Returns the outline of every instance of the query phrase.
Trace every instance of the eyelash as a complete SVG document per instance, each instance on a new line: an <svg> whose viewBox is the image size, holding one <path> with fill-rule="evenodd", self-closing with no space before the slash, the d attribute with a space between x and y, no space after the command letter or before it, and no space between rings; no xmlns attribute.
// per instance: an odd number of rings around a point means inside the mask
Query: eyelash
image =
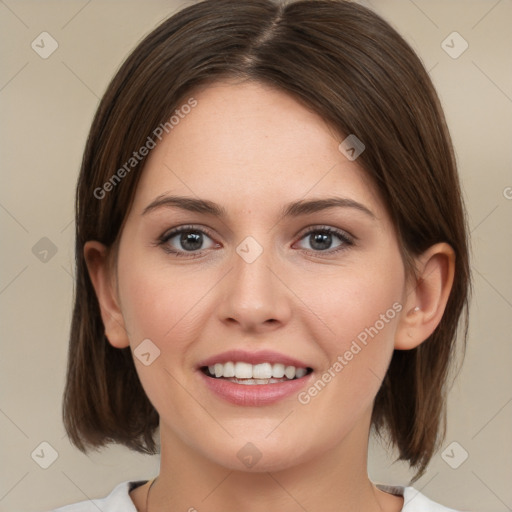
<svg viewBox="0 0 512 512"><path fill-rule="evenodd" d="M191 259L201 257L207 249L196 251L178 251L171 248L168 244L169 240L182 233L193 232L205 235L213 241L213 237L209 234L208 230L191 225L181 226L163 234L157 241L155 245L161 246L166 253L179 257L185 257ZM323 251L319 250L315 251L314 250L302 249L305 252L316 256L324 254L328 255L332 255L347 249L355 244L355 238L344 231L327 226L312 226L300 236L299 241L303 240L313 233L319 233L333 235L339 238L341 243L337 248ZM217 242L213 242L218 246Z"/></svg>
<svg viewBox="0 0 512 512"><path fill-rule="evenodd" d="M186 257L190 259L196 258L201 256L205 250L195 252L189 251L178 251L171 248L168 244L169 240L182 233L193 232L202 234L213 240L213 238L209 232L203 228L199 228L192 225L184 225L163 234L157 241L156 245L161 246L166 253L179 257Z"/></svg>
<svg viewBox="0 0 512 512"><path fill-rule="evenodd" d="M314 254L316 256L323 254L327 254L330 255L338 253L347 249L355 244L355 238L344 231L327 226L312 226L303 233L299 239L299 241L304 239L313 233L319 233L333 235L340 239L341 243L338 247L334 249L330 249L323 251L312 251L304 249L303 250L310 254Z"/></svg>

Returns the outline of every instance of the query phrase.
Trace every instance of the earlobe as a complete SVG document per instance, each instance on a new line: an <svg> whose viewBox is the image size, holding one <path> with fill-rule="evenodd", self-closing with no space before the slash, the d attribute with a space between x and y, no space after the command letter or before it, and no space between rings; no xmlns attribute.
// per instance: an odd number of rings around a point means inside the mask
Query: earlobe
<svg viewBox="0 0 512 512"><path fill-rule="evenodd" d="M439 324L444 313L453 284L455 265L455 254L452 247L446 243L439 243L431 247L416 259L416 273L415 278L410 280L405 292L403 315L400 319L395 338L395 350L409 350L417 347L431 335Z"/></svg>
<svg viewBox="0 0 512 512"><path fill-rule="evenodd" d="M105 334L110 344L117 348L125 348L129 346L129 342L123 316L120 308L115 287L115 281L109 259L109 255L107 247L99 242L95 241L87 241L84 246L84 256L90 278L94 288L100 307L103 323L105 327Z"/></svg>

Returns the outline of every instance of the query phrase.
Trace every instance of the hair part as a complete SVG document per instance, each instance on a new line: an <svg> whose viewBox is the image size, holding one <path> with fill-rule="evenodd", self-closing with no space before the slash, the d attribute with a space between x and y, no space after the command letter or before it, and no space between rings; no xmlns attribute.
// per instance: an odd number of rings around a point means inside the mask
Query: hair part
<svg viewBox="0 0 512 512"><path fill-rule="evenodd" d="M427 341L411 351L396 351L373 406L372 424L380 435L386 433L402 459L417 469L416 478L420 477L444 436L447 384L460 319L465 310L465 328L460 337L464 348L467 329L467 305L470 283L466 222L453 149L440 102L426 70L413 50L387 22L365 7L343 0L302 0L280 5L270 0L206 0L183 9L153 30L132 52L108 86L94 118L85 149L76 192L76 284L63 412L65 427L72 442L82 451L114 442L148 454L156 451L154 436L160 418L140 385L130 349L112 348L105 336L99 305L84 261L84 242L96 240L111 248L118 240L144 166L145 156L113 189L99 200L93 191L101 187L121 168L195 88L226 79L253 80L285 91L321 117L343 137L354 133L367 147L358 160L381 194L394 224L407 269L415 257L437 242L448 242L456 253L454 284L441 323Z"/></svg>

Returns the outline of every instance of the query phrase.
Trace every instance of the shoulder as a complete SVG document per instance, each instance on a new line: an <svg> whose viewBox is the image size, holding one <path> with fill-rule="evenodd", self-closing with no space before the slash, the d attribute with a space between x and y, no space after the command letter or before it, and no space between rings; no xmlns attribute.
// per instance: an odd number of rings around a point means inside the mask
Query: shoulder
<svg viewBox="0 0 512 512"><path fill-rule="evenodd" d="M404 505L401 512L457 512L456 510L441 505L432 501L412 487L389 486L383 485L378 485L377 487L382 490L389 493L404 497Z"/></svg>
<svg viewBox="0 0 512 512"><path fill-rule="evenodd" d="M84 501L55 509L50 512L98 512L99 509L103 512L137 512L129 494L132 489L146 482L132 482L126 481L116 486L109 495L103 498Z"/></svg>

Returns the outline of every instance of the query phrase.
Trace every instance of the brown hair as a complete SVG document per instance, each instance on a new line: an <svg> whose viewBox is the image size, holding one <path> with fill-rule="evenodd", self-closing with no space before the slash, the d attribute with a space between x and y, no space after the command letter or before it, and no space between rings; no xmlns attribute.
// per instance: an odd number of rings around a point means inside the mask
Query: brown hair
<svg viewBox="0 0 512 512"><path fill-rule="evenodd" d="M97 240L110 247L117 240L134 195L145 158L108 193L97 193L147 140L158 126L163 125L192 88L226 78L248 79L268 84L287 92L327 121L341 135L355 134L367 147L358 160L377 186L396 228L406 264L433 244L446 241L456 253L455 279L443 318L431 337L417 348L409 351L395 351L387 374L375 400L372 425L398 448L399 456L422 474L444 435L447 382L460 316L465 311L464 346L467 328L467 300L470 287L466 223L452 146L439 100L428 75L414 51L390 25L367 8L342 0L305 0L280 5L270 0L205 0L184 9L162 23L137 46L110 83L94 118L85 150L76 194L76 286L64 404L64 422L71 441L83 451L115 441L138 451L154 453L156 448L153 436L159 420L138 379L130 349L114 349L105 338L99 307L85 264L83 250L86 240Z"/></svg>

